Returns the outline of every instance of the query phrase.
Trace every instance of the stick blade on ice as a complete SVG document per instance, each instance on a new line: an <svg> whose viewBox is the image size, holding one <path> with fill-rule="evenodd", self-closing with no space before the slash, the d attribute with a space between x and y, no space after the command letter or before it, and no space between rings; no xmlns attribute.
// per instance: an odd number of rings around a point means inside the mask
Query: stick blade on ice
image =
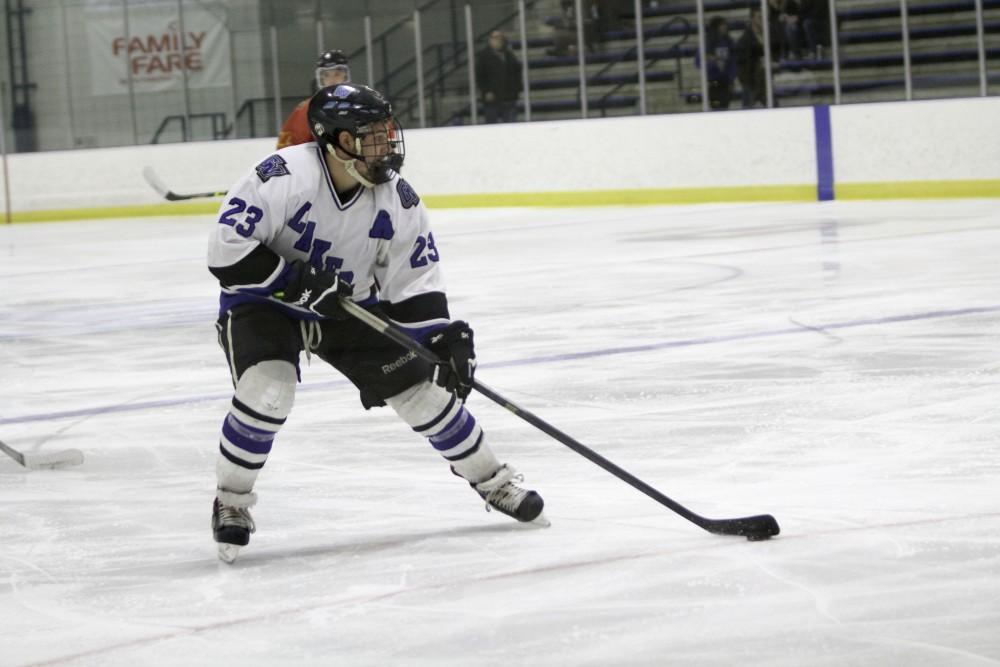
<svg viewBox="0 0 1000 667"><path fill-rule="evenodd" d="M81 464L83 460L83 455L81 451L76 449L69 449L52 452L22 452L0 441L0 450L21 465L29 469L46 469L67 467Z"/></svg>
<svg viewBox="0 0 1000 667"><path fill-rule="evenodd" d="M169 189L157 175L150 165L143 168L142 173L145 179L154 190L168 201L184 201L192 199L223 197L227 191L222 189L209 192L187 193L177 193Z"/></svg>
<svg viewBox="0 0 1000 667"><path fill-rule="evenodd" d="M706 519L701 526L713 534L743 536L752 541L761 541L780 534L780 528L775 518L769 514L765 514L733 519Z"/></svg>
<svg viewBox="0 0 1000 667"><path fill-rule="evenodd" d="M30 469L52 469L69 467L82 464L84 459L83 454L80 450L74 449L67 449L54 452L27 452L23 454L24 458L24 466Z"/></svg>
<svg viewBox="0 0 1000 667"><path fill-rule="evenodd" d="M169 199L170 192L163 182L159 178L150 166L147 165L143 168L142 173L145 179L154 190L163 197Z"/></svg>

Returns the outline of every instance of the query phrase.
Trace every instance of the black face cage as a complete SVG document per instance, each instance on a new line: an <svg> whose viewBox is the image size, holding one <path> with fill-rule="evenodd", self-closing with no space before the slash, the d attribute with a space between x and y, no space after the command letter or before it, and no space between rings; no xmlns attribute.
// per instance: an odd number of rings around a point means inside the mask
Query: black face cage
<svg viewBox="0 0 1000 667"><path fill-rule="evenodd" d="M403 164L405 153L405 145L402 128L394 118L385 119L385 139L381 138L381 129L376 130L373 123L358 127L356 136L361 142L361 155L356 156L367 164L374 182L381 183L391 180L392 172L399 172ZM370 135L375 138L375 143L364 145L364 139Z"/></svg>

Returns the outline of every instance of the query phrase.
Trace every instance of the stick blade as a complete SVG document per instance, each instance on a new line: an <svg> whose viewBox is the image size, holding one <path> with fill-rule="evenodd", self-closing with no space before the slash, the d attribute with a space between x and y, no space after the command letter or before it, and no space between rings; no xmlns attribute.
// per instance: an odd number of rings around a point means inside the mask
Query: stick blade
<svg viewBox="0 0 1000 667"><path fill-rule="evenodd" d="M74 466L82 464L84 459L83 454L80 450L74 449L67 449L54 452L26 452L22 453L24 467L31 469L54 469Z"/></svg>
<svg viewBox="0 0 1000 667"><path fill-rule="evenodd" d="M163 197L169 200L172 193L169 190L153 170L152 167L147 165L143 168L142 172L143 176L149 185L159 194Z"/></svg>
<svg viewBox="0 0 1000 667"><path fill-rule="evenodd" d="M724 535L744 536L751 541L761 541L780 534L780 526L774 517L768 514L745 517L732 519L708 520L703 527L708 531L715 534Z"/></svg>

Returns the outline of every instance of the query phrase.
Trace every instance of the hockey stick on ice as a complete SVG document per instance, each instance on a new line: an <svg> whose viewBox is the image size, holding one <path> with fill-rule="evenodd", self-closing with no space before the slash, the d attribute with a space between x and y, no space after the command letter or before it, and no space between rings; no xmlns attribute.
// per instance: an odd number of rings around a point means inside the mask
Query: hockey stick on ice
<svg viewBox="0 0 1000 667"><path fill-rule="evenodd" d="M150 166L145 166L142 172L145 179L154 190L166 199L170 201L179 201L200 198L217 197L221 197L225 195L227 191L219 191L199 193L179 194L172 191L162 182Z"/></svg>
<svg viewBox="0 0 1000 667"><path fill-rule="evenodd" d="M21 452L0 441L0 449L24 467L31 469L38 469L59 468L77 465L83 463L83 453L76 449L69 449L52 452Z"/></svg>
<svg viewBox="0 0 1000 667"><path fill-rule="evenodd" d="M477 391L548 435L676 513L707 531L715 534L744 536L751 541L764 540L779 534L780 528L775 518L769 514L727 519L713 519L700 516L665 495L563 432L489 388L478 380L474 380L473 386ZM442 362L434 353L399 329L349 300L341 298L341 304L348 313L414 353L426 361L436 364Z"/></svg>

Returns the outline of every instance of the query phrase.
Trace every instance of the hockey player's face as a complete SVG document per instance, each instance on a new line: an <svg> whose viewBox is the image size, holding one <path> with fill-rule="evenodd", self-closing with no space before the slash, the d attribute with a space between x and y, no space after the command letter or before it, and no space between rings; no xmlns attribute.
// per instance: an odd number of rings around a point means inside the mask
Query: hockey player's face
<svg viewBox="0 0 1000 667"><path fill-rule="evenodd" d="M375 122L358 129L358 133L352 136L350 132L345 130L340 132L336 157L343 163L347 173L367 187L390 181L394 172L398 172L403 164L405 153L402 130L393 118Z"/></svg>
<svg viewBox="0 0 1000 667"><path fill-rule="evenodd" d="M337 67L325 68L318 70L317 78L320 88L337 85L350 81L349 69L345 66L335 66Z"/></svg>
<svg viewBox="0 0 1000 667"><path fill-rule="evenodd" d="M372 125L370 132L365 135L362 141L362 153L366 160L373 160L388 155L391 151L391 143L394 139L394 126L391 121L381 121Z"/></svg>
<svg viewBox="0 0 1000 667"><path fill-rule="evenodd" d="M362 136L361 153L363 160L359 160L356 168L367 178L371 178L376 182L382 182L388 178L385 172L386 168L397 169L402 163L402 157L401 134L392 119L373 124L368 132Z"/></svg>

